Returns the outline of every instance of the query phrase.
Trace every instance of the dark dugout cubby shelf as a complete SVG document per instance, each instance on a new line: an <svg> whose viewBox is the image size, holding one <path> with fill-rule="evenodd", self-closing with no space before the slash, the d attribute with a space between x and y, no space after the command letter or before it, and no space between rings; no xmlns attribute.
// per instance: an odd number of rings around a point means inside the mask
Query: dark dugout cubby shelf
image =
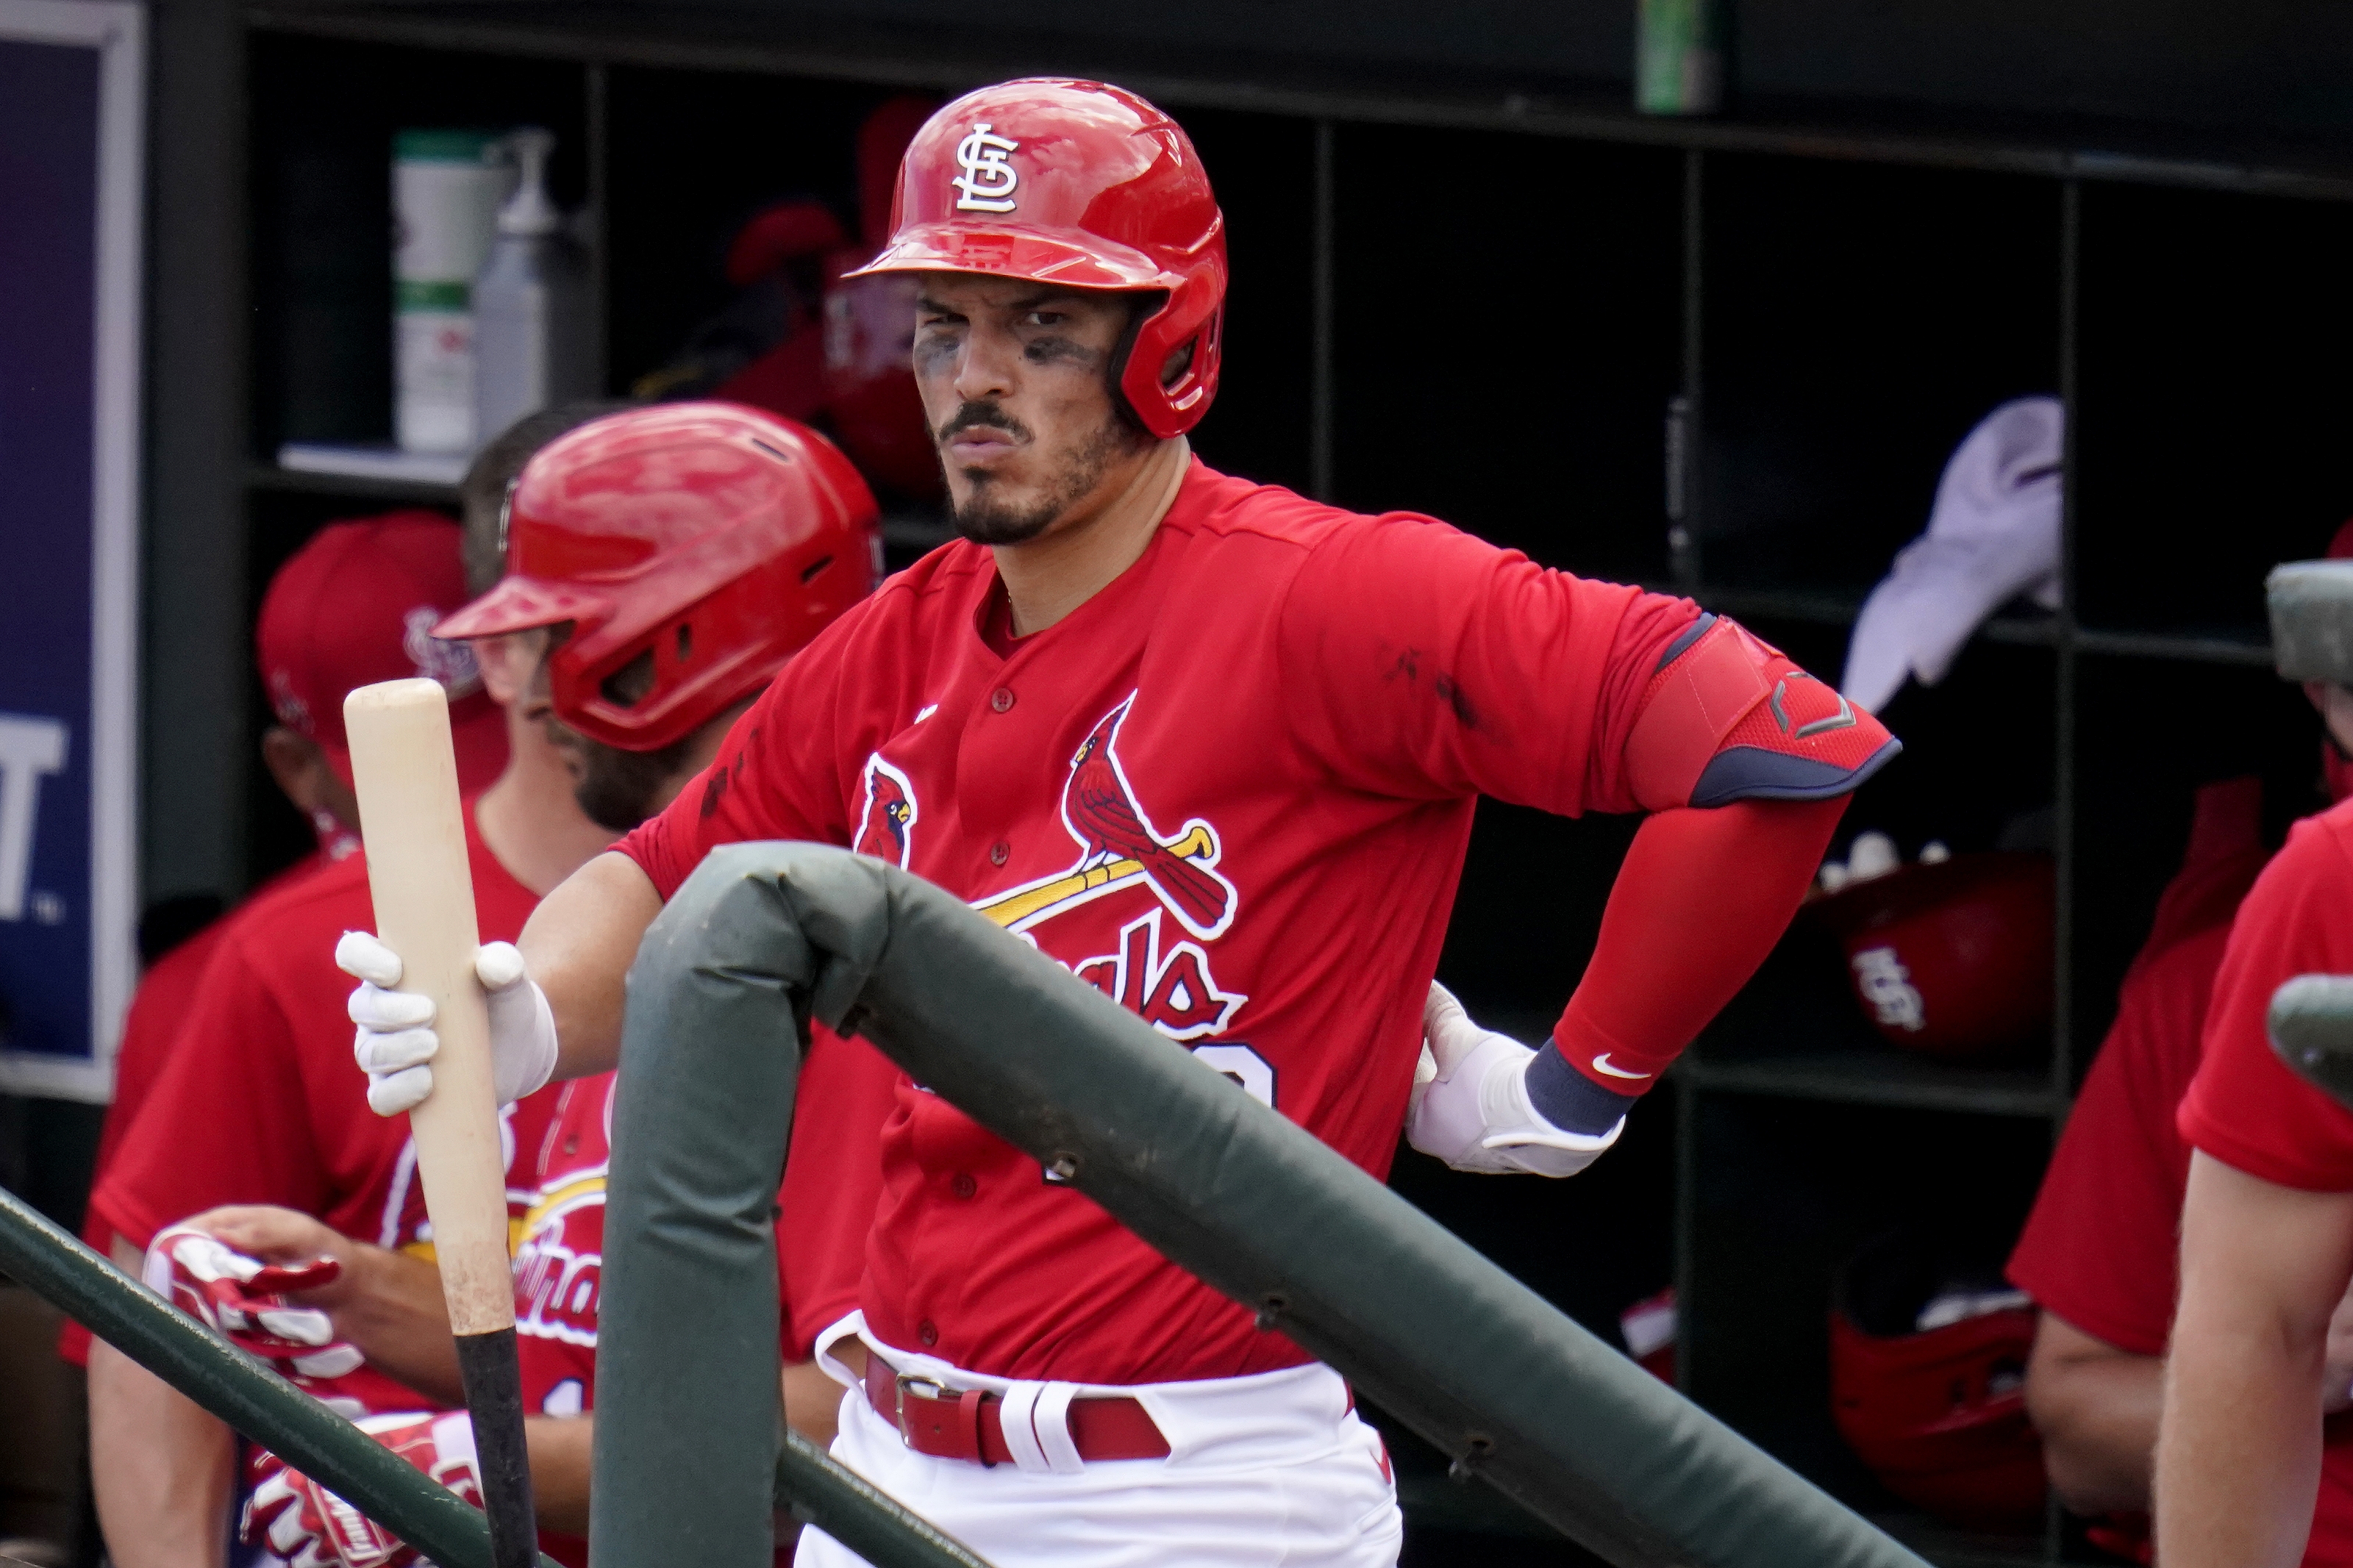
<svg viewBox="0 0 2353 1568"><path fill-rule="evenodd" d="M1679 1348L1684 1386L1693 1397L1850 1505L1873 1515L1906 1511L1852 1456L1835 1430L1828 1391L1829 1327L1835 1274L1859 1247L1893 1227L1916 1226L1938 1236L1957 1253L1998 1268L2031 1202L2046 1152L2047 1130L2034 1121L1725 1093L1702 1097L1693 1129L1715 1153L1699 1173L1691 1206L1713 1240L1694 1263L1689 1288L1714 1306L1688 1330Z"/></svg>
<svg viewBox="0 0 2353 1568"><path fill-rule="evenodd" d="M1427 511L1556 567L1691 594L1834 679L1862 597L1926 520L1952 447L1998 402L2041 392L2071 400L2066 602L2056 613L2012 604L1982 626L1936 688L1907 687L1885 709L1908 752L1850 806L1836 852L1865 828L1964 852L2040 834L2059 859L2058 1019L2047 1048L1998 1066L1947 1066L1894 1049L1864 1022L1829 932L1804 913L1759 975L1699 1042L1609 1158L1569 1184L1463 1177L1401 1149L1392 1184L1606 1338L1625 1307L1673 1281L1681 1296L1684 1384L1698 1400L1949 1568L2059 1559L2071 1534L1986 1540L1925 1520L1877 1488L1831 1428L1824 1364L1831 1278L1856 1245L1890 1223L1926 1223L2006 1251L2181 847L2195 785L2243 772L2266 778L2273 834L2313 802L2315 721L2270 668L2260 580L2274 561L2318 553L2353 505L2343 445L2353 390L2330 369L2352 357L2353 147L2273 154L2245 137L1824 100L1755 99L1717 121L1644 120L1611 88L1483 85L1446 68L1352 74L1008 31L976 62L967 28L782 21L759 8L302 4L243 12L251 226L235 237L252 293L240 555L248 594L322 521L403 504L452 505L449 488L287 473L270 463L281 439L381 439L390 431L389 146L402 126L544 122L558 132L558 196L596 205L608 388L626 391L729 300L722 258L741 220L771 200L814 196L857 232L856 125L894 91L943 95L983 74L1115 67L1187 124L1224 204L1233 267L1223 388L1195 444L1214 466L1364 510ZM1440 973L1484 1022L1536 1039L1574 988L1634 823L1561 819L1489 801L1480 806ZM1412 1564L1588 1563L1393 1429ZM252 761L245 765L248 881L308 843ZM885 521L893 567L943 538L937 519L902 509ZM248 758L267 712L255 684L238 728Z"/></svg>
<svg viewBox="0 0 2353 1568"><path fill-rule="evenodd" d="M2353 205L2093 186L2084 192L2083 217L2078 614L2089 625L2181 634L2263 626L2263 576L2276 561L2318 555L2353 509L2353 466L2346 463L2344 432L2353 425L2353 384L2325 370L2353 356L2353 300L2340 285L2353 259Z"/></svg>
<svg viewBox="0 0 2353 1568"><path fill-rule="evenodd" d="M1728 155L1708 160L1704 173L1698 398L1701 415L1693 529L1707 581L1750 586L1868 589L1900 546L1922 531L1946 458L1988 409L2012 397L2057 391L2061 201L2050 182L2007 176Z"/></svg>
<svg viewBox="0 0 2353 1568"><path fill-rule="evenodd" d="M255 231L273 240L252 247L251 457L270 463L281 441L360 442L389 440L392 429L392 153L395 132L406 128L547 126L559 137L549 176L558 202L575 207L588 197L586 82L580 69L554 62L519 62L444 50L401 48L257 34L251 52L250 200Z"/></svg>
<svg viewBox="0 0 2353 1568"><path fill-rule="evenodd" d="M1631 580L1657 577L1664 569L1661 431L1680 368L1682 159L1662 150L1545 142L1493 133L1344 126L1335 145L1335 500L1358 510L1425 511L1582 574Z"/></svg>

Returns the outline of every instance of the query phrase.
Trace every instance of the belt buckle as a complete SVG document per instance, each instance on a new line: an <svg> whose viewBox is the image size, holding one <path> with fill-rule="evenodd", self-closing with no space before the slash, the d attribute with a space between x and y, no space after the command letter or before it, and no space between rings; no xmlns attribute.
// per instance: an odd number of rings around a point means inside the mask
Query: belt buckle
<svg viewBox="0 0 2353 1568"><path fill-rule="evenodd" d="M934 1377L902 1372L894 1372L895 1406L894 1414L903 1443L913 1447L913 1440L909 1426L905 1406L911 1390L925 1386L934 1392L916 1395L928 1401L937 1401L950 1396L955 1392Z"/></svg>

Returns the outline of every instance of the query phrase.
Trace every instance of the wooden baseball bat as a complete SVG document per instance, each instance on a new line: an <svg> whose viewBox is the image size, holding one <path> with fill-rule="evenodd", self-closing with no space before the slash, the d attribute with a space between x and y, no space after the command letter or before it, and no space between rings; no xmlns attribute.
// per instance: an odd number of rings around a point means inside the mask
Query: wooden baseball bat
<svg viewBox="0 0 2353 1568"><path fill-rule="evenodd" d="M348 693L343 710L378 935L403 961L402 988L432 997L439 1047L432 1062L433 1091L408 1114L474 1436L496 1568L530 1568L537 1560L536 1531L516 1349L502 1140L492 1074L486 1002L473 967L479 935L446 694L434 679L411 679L363 687Z"/></svg>

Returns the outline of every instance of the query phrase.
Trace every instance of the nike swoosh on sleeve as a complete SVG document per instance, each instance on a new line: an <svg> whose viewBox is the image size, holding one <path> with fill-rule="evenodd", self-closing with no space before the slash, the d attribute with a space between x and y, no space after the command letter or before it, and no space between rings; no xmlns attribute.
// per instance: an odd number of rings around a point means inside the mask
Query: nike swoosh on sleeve
<svg viewBox="0 0 2353 1568"><path fill-rule="evenodd" d="M1592 1061L1592 1066L1596 1071L1616 1078L1637 1080L1653 1077L1651 1073L1628 1071L1610 1065L1608 1052L1597 1055Z"/></svg>

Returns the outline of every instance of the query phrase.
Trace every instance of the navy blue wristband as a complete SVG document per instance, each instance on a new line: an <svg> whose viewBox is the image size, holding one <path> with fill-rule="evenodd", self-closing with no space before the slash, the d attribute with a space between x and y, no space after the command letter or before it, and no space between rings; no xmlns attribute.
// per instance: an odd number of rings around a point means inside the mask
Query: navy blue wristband
<svg viewBox="0 0 2353 1568"><path fill-rule="evenodd" d="M1630 1110L1639 1097L1615 1093L1593 1082L1564 1059L1556 1044L1548 1038L1527 1067L1525 1081L1530 1101L1537 1111L1558 1131L1589 1136L1605 1135Z"/></svg>

